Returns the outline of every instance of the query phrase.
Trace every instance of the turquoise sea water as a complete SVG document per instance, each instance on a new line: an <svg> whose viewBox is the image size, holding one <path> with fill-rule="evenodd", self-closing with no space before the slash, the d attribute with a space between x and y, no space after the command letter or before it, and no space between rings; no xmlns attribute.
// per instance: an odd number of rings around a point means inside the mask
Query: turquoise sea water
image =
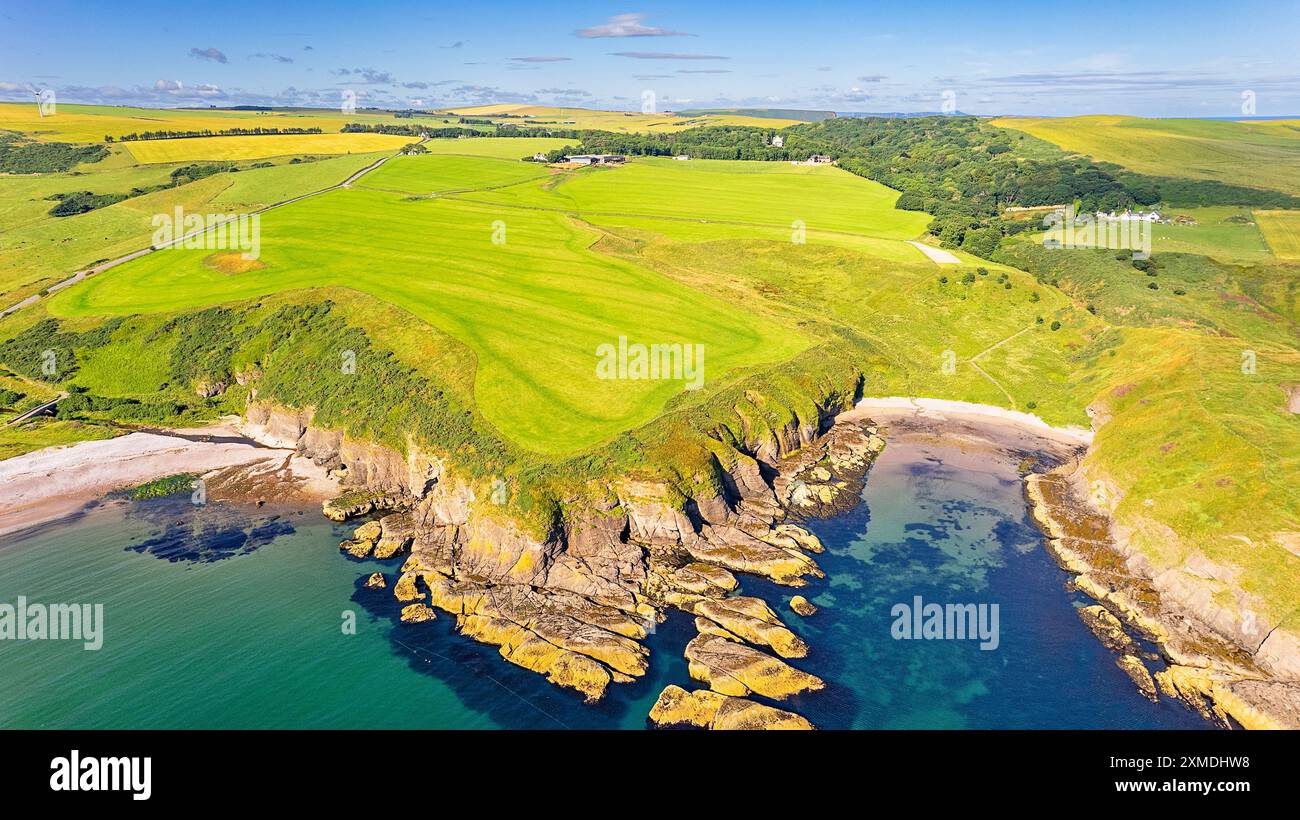
<svg viewBox="0 0 1300 820"><path fill-rule="evenodd" d="M0 543L0 602L103 603L104 648L89 652L73 641L0 641L0 727L121 728L238 727L641 728L658 693L669 683L691 687L681 649L695 632L689 617L677 612L650 637L651 669L641 682L612 688L605 702L593 706L500 659L495 650L454 635L450 616L422 625L399 625L392 594L360 587L369 572L395 573L401 562L357 562L340 555L336 545L353 527L333 525L311 510L193 507L185 499L103 503L83 515ZM828 688L788 703L822 728L969 727L1202 727L1207 725L1178 702L1147 702L1073 612L1085 599L1064 589L1065 576L1043 550L1041 537L1027 519L1014 466L993 460L965 458L953 449L892 442L873 470L861 505L846 515L811 525L829 548L819 559L829 578L801 591L822 609L804 620L785 607L793 591L751 578L742 579L745 592L765 597L811 645L810 657L793 663L828 680ZM891 639L892 607L920 595L929 603L999 603L1000 646L983 652L974 641L904 641Z"/></svg>

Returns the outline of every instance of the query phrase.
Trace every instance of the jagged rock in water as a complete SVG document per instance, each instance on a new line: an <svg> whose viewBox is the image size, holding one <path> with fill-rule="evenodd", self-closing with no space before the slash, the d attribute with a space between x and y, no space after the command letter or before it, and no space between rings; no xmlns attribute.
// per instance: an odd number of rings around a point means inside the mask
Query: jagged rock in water
<svg viewBox="0 0 1300 820"><path fill-rule="evenodd" d="M650 562L650 571L646 585L646 596L665 605L674 606L690 611L696 602L704 599L721 597L738 587L738 583L734 575L722 568L700 562L692 562L680 567L675 567L652 558Z"/></svg>
<svg viewBox="0 0 1300 820"><path fill-rule="evenodd" d="M805 617L809 617L817 612L817 607L800 594L792 597L790 604L792 610L801 616Z"/></svg>
<svg viewBox="0 0 1300 820"><path fill-rule="evenodd" d="M714 635L740 643L741 639L712 621L703 617L697 616L693 621L698 633L703 634Z"/></svg>
<svg viewBox="0 0 1300 820"><path fill-rule="evenodd" d="M436 619L436 613L428 606L422 603L412 603L402 608L400 618L403 623L419 623Z"/></svg>
<svg viewBox="0 0 1300 820"><path fill-rule="evenodd" d="M1134 682L1143 695L1153 702L1158 701L1157 687L1150 673L1140 659L1131 654L1126 654L1119 657L1116 662L1120 669L1124 671Z"/></svg>
<svg viewBox="0 0 1300 820"><path fill-rule="evenodd" d="M340 543L340 550L357 559L364 559L370 555L374 545L372 541L346 540Z"/></svg>
<svg viewBox="0 0 1300 820"><path fill-rule="evenodd" d="M743 572L764 576L782 585L799 586L804 584L803 576L824 577L816 563L802 552L773 545L760 540L737 528L705 525L699 536L685 543L686 552L699 561L716 564L732 571Z"/></svg>
<svg viewBox="0 0 1300 820"><path fill-rule="evenodd" d="M391 558L407 550L411 545L415 537L416 529L411 515L405 511L384 516L378 523L379 527L374 552L374 558L385 560Z"/></svg>
<svg viewBox="0 0 1300 820"><path fill-rule="evenodd" d="M664 688L649 714L650 722L661 727L692 727L721 730L810 730L814 728L806 719L799 715L742 698L732 697L707 690L689 691L674 685Z"/></svg>
<svg viewBox="0 0 1300 820"><path fill-rule="evenodd" d="M335 498L327 500L322 504L322 511L326 518L339 522L370 513L378 509L389 509L396 505L395 499L382 494L354 490L345 493Z"/></svg>
<svg viewBox="0 0 1300 820"><path fill-rule="evenodd" d="M425 594L419 590L416 584L418 573L410 571L404 571L400 575L394 587L394 596L400 602L405 603L424 599Z"/></svg>
<svg viewBox="0 0 1300 820"><path fill-rule="evenodd" d="M601 698L610 682L628 682L644 674L648 666L648 650L636 640L646 637L646 626L637 616L564 592L548 594L524 585L485 586L429 572L409 572L428 587L431 605L456 615L461 632L482 642L497 645L505 659L542 674L559 685L577 689L591 701Z"/></svg>
<svg viewBox="0 0 1300 820"><path fill-rule="evenodd" d="M1120 621L1104 607L1098 604L1080 608L1078 612L1079 616L1099 640L1109 649L1124 652L1132 652L1134 648L1134 642L1124 629Z"/></svg>
<svg viewBox="0 0 1300 820"><path fill-rule="evenodd" d="M784 626L764 601L751 597L736 597L714 600L699 601L691 611L716 623L729 632L752 644L771 647L780 656L786 658L798 658L807 656L808 648L805 642Z"/></svg>
<svg viewBox="0 0 1300 820"><path fill-rule="evenodd" d="M353 538L357 540L361 540L373 542L378 540L382 531L382 524L378 521L368 521L355 529L353 533Z"/></svg>
<svg viewBox="0 0 1300 820"><path fill-rule="evenodd" d="M387 586L386 581L382 573L376 572L370 575L365 583L365 587L371 589L383 589Z"/></svg>
<svg viewBox="0 0 1300 820"><path fill-rule="evenodd" d="M794 668L784 662L748 646L714 635L700 634L690 641L685 650L691 678L707 684L713 691L742 698L752 693L779 700L802 692L820 690L826 685L820 678Z"/></svg>

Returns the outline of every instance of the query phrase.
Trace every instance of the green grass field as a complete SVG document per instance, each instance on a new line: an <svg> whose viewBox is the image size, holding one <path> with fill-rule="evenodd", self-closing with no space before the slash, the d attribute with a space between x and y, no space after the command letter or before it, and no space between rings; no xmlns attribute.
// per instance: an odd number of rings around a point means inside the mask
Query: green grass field
<svg viewBox="0 0 1300 820"><path fill-rule="evenodd" d="M250 211L291 197L336 185L383 154L336 157L297 165L280 165L220 174L177 187L126 200L104 208L69 217L51 217L49 195L61 191L127 192L132 188L167 182L172 165L99 169L96 163L75 172L34 176L0 176L0 290L5 307L96 262L120 256L149 245L154 232L153 217L159 213L170 213L178 206L195 213Z"/></svg>
<svg viewBox="0 0 1300 820"><path fill-rule="evenodd" d="M1001 118L993 121L996 126L1019 130L1073 152L1146 174L1207 180L1300 194L1300 131L1270 123L1177 119L1146 119L1134 117L1099 115L1067 118Z"/></svg>
<svg viewBox="0 0 1300 820"><path fill-rule="evenodd" d="M1254 215L1269 247L1278 258L1290 261L1300 261L1300 212L1272 210L1273 211L1255 211Z"/></svg>
<svg viewBox="0 0 1300 820"><path fill-rule="evenodd" d="M927 214L893 209L898 192L833 167L723 161L678 162L670 159L637 157L621 167L590 168L552 179L551 184L518 186L458 197L526 209L547 209L571 213L586 218L615 217L644 217L700 224L717 223L780 229L788 239L797 222L809 233L821 231L897 240L914 239L923 233L931 218Z"/></svg>
<svg viewBox="0 0 1300 820"><path fill-rule="evenodd" d="M270 212L263 217L262 270L227 276L202 264L210 252L167 250L119 267L51 299L49 310L57 316L160 313L302 288L333 286L357 289L389 302L469 345L477 359L475 398L488 420L517 444L544 453L567 453L592 445L654 417L666 401L684 388L675 381L607 381L596 378L596 347L625 335L631 342L704 344L706 352L706 378L722 380L731 368L787 359L807 343L798 333L763 325L736 307L682 287L651 271L594 253L587 247L599 237L558 214L536 211L503 212L486 206L439 200L408 201L405 197L376 191L338 191ZM492 243L494 221L506 222L506 244Z"/></svg>

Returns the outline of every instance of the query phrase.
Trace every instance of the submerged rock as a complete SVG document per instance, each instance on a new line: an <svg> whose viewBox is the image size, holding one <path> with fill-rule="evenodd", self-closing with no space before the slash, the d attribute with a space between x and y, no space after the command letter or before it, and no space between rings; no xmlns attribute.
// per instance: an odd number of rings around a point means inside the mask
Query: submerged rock
<svg viewBox="0 0 1300 820"><path fill-rule="evenodd" d="M721 730L812 730L813 725L800 715L737 697L732 697L707 690L689 691L671 684L664 689L649 713L650 722L661 727L692 727Z"/></svg>

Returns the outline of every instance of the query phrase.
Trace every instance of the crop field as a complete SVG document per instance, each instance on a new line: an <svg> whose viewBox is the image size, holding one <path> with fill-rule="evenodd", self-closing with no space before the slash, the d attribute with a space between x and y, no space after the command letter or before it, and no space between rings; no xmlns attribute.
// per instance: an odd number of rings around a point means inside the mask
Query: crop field
<svg viewBox="0 0 1300 820"><path fill-rule="evenodd" d="M0 129L20 131L40 139L80 142L100 142L107 136L119 137L126 134L164 130L222 130L236 128L319 128L326 132L336 132L347 122L397 122L391 115L360 113L345 115L338 111L284 111L268 112L209 109L197 110L144 108L58 104L54 115L41 117L33 103L0 103Z"/></svg>
<svg viewBox="0 0 1300 820"><path fill-rule="evenodd" d="M993 124L1022 131L1067 150L1146 174L1207 180L1300 194L1300 131L1273 123L1141 118L1103 115L1066 118L999 118Z"/></svg>
<svg viewBox="0 0 1300 820"><path fill-rule="evenodd" d="M365 133L352 133L325 134L202 137L140 141L126 143L128 149L138 162L146 164L199 161L233 161L295 155L316 155L391 152L408 143L415 141L415 137Z"/></svg>
<svg viewBox="0 0 1300 820"><path fill-rule="evenodd" d="M489 118L507 114L513 116L501 121L527 126L531 120L563 127L585 129L596 129L628 133L635 132L668 133L706 125L740 125L776 129L797 124L800 120L752 116L732 113L712 113L684 116L669 112L654 114L602 111L588 109L542 106L523 104L496 104L480 106L455 107L455 113L468 117Z"/></svg>
<svg viewBox="0 0 1300 820"><path fill-rule="evenodd" d="M1254 215L1269 247L1279 259L1291 261L1300 261L1300 212L1292 211L1268 210L1270 211L1256 211Z"/></svg>

